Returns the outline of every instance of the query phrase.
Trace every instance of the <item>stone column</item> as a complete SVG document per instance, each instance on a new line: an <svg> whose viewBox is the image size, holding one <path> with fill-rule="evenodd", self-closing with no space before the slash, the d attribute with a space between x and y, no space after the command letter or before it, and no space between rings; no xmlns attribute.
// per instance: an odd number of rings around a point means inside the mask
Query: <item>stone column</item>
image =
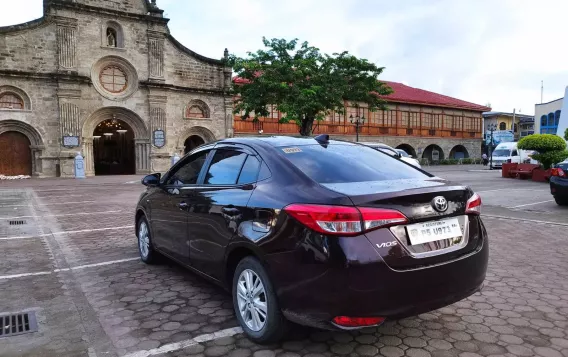
<svg viewBox="0 0 568 357"><path fill-rule="evenodd" d="M83 153L85 168L85 172L86 176L93 176L95 175L94 164L94 159L93 138L83 138Z"/></svg>
<svg viewBox="0 0 568 357"><path fill-rule="evenodd" d="M41 177L43 173L42 159L41 159L44 148L43 146L33 145L30 146L31 151L32 161L32 176L37 177Z"/></svg>
<svg viewBox="0 0 568 357"><path fill-rule="evenodd" d="M149 81L161 82L165 82L164 73L164 34L161 32L152 30L148 30L148 44L149 48L148 55L149 77Z"/></svg>
<svg viewBox="0 0 568 357"><path fill-rule="evenodd" d="M135 139L135 147L136 169L136 174L146 174L150 173L150 139Z"/></svg>

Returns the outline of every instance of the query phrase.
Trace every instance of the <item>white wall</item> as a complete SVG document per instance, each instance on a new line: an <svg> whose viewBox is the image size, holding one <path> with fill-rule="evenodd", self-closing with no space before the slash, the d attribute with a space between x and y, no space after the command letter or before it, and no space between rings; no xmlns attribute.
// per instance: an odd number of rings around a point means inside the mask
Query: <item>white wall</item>
<svg viewBox="0 0 568 357"><path fill-rule="evenodd" d="M563 103L561 111L562 110L560 117L557 133L559 136L563 137L565 131L568 127L568 100L567 100ZM568 85L565 90L565 98L568 98Z"/></svg>
<svg viewBox="0 0 568 357"><path fill-rule="evenodd" d="M553 113L558 110L562 109L563 103L563 98L561 98L547 103L539 104L535 104L535 134L540 134L541 120L541 115L547 115L552 112ZM564 116L566 122L568 116L567 114L561 115L560 122L561 124L563 120L562 117Z"/></svg>

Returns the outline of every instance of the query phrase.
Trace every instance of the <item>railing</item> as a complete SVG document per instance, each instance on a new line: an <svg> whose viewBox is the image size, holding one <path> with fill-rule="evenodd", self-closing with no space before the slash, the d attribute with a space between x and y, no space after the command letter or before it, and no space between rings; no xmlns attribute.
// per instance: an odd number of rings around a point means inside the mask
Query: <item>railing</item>
<svg viewBox="0 0 568 357"><path fill-rule="evenodd" d="M470 138L481 139L483 134L479 131L465 130L459 130L448 128L432 128L416 126L407 127L387 126L381 125L374 123L367 123L359 127L359 135L380 136L400 136L423 137L440 137L463 138ZM262 118L256 122L251 119L243 120L238 116L235 116L234 123L235 133L245 134L256 133L272 134L295 135L299 133L299 129L296 123L279 123L277 119L270 119ZM356 129L353 124L336 123L325 121L315 121L313 128L313 134L348 135L356 135Z"/></svg>

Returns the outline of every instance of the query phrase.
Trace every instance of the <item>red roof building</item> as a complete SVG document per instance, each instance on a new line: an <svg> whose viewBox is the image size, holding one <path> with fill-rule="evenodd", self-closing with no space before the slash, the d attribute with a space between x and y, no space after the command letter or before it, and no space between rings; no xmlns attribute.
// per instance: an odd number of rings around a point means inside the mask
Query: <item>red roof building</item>
<svg viewBox="0 0 568 357"><path fill-rule="evenodd" d="M356 127L351 123L350 118L365 117L364 125L359 127L359 137L361 142L381 142L404 150L410 155L431 161L447 158L457 159L464 158L478 158L481 154L483 112L491 110L491 108L433 92L408 86L402 83L385 81L394 91L391 95L384 97L388 104L388 110L371 112L361 102L358 108L347 102L343 111L330 113L324 120L314 124L313 135L325 133L346 140L356 140ZM236 135L271 135L299 135L296 123L278 123L282 115L272 108L271 115L256 122L250 120L242 121L240 115L235 114L234 129ZM235 78L234 83L245 83L243 79Z"/></svg>

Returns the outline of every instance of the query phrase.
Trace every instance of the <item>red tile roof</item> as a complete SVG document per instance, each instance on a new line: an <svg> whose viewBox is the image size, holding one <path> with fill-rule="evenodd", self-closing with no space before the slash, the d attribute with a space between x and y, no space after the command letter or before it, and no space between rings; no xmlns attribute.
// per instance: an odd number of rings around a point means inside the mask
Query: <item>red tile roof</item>
<svg viewBox="0 0 568 357"><path fill-rule="evenodd" d="M385 96L384 99L390 102L415 104L438 107L443 107L457 109L462 109L483 112L491 111L491 108L451 97L421 89L408 86L401 83L388 81L381 81L393 89L394 92L388 96ZM240 84L248 82L246 79L236 77L232 79L236 84Z"/></svg>
<svg viewBox="0 0 568 357"><path fill-rule="evenodd" d="M437 106L460 109L465 109L484 112L492 110L491 108L451 97L421 89L408 86L398 82L382 81L393 89L394 93L384 98L387 100L393 102L419 104L431 106Z"/></svg>

